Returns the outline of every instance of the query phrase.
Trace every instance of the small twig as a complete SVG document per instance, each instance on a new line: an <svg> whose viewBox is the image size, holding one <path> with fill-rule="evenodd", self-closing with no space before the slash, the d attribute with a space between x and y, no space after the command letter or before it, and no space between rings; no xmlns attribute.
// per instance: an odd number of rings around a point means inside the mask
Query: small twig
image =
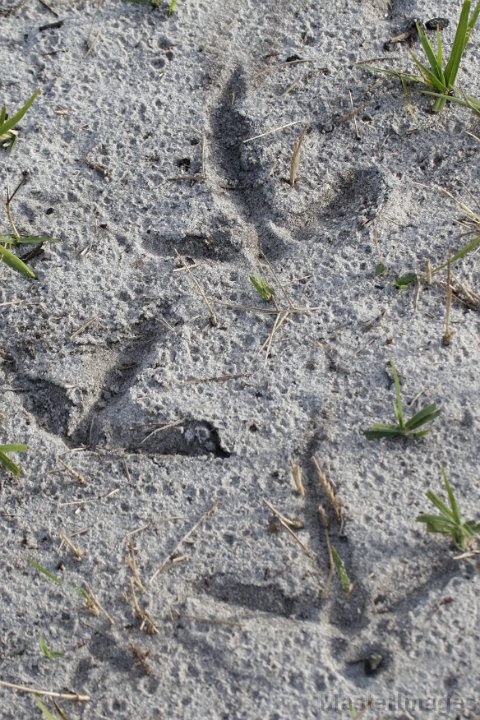
<svg viewBox="0 0 480 720"><path fill-rule="evenodd" d="M209 311L210 317L210 322L212 326L216 327L218 324L218 320L215 312L204 289L195 276L191 271L191 269L186 262L186 261L180 254L177 249L175 250L177 257L188 272L189 276L193 281L197 288Z"/></svg>
<svg viewBox="0 0 480 720"><path fill-rule="evenodd" d="M239 379L245 377L249 377L254 373L248 372L240 373L228 375L216 376L209 377L189 380L177 382L181 386L186 385L193 385L205 383L210 382L222 382Z"/></svg>
<svg viewBox="0 0 480 720"><path fill-rule="evenodd" d="M111 626L115 625L115 621L112 617L101 604L91 588L85 583L85 588L82 592L85 599L85 606L93 615L98 616L101 612L106 616Z"/></svg>
<svg viewBox="0 0 480 720"><path fill-rule="evenodd" d="M150 651L142 652L134 642L130 640L129 645L132 653L136 659L134 666L142 667L145 675L149 675L151 673L151 669L147 661L150 655Z"/></svg>
<svg viewBox="0 0 480 720"><path fill-rule="evenodd" d="M161 316L159 314L158 318L159 322L165 327L172 332L175 332L175 328L169 323Z"/></svg>
<svg viewBox="0 0 480 720"><path fill-rule="evenodd" d="M174 617L180 617L200 622L207 622L212 624L227 625L225 626L243 627L243 624L237 621L228 620L224 620L215 618L200 616L195 615L186 613L175 608L170 608L169 612L173 620Z"/></svg>
<svg viewBox="0 0 480 720"><path fill-rule="evenodd" d="M104 166L103 164L95 162L91 160L85 155L84 161L87 166L96 171L106 179L110 178L111 173L109 169Z"/></svg>
<svg viewBox="0 0 480 720"><path fill-rule="evenodd" d="M271 331L266 341L262 344L262 349L265 353L265 366L267 363L270 355L271 347L273 340L275 334L288 319L291 313L291 309L279 311L276 317Z"/></svg>
<svg viewBox="0 0 480 720"><path fill-rule="evenodd" d="M68 537L63 530L59 532L59 537L61 538L62 542L66 544L70 548L74 554L76 560L81 561L84 556L84 552L77 546L74 543L69 536Z"/></svg>
<svg viewBox="0 0 480 720"><path fill-rule="evenodd" d="M28 172L24 172L21 179L12 193L10 193L7 183L7 195L5 201L5 206L8 219L10 225L13 233L17 240L19 240L20 236L14 222L13 214L11 208L11 204L17 193L27 180L28 178Z"/></svg>
<svg viewBox="0 0 480 720"><path fill-rule="evenodd" d="M453 332L450 327L450 321L452 301L451 269L451 255L450 250L448 255L447 276L446 302L445 319L445 323L444 334L442 338L442 346L449 346L451 343L453 335Z"/></svg>
<svg viewBox="0 0 480 720"><path fill-rule="evenodd" d="M121 489L117 488L110 491L104 495L97 495L91 496L82 500L78 500L59 503L60 506L69 506L76 505L80 506L85 505L89 503L96 502L100 500L106 499L118 493Z"/></svg>
<svg viewBox="0 0 480 720"><path fill-rule="evenodd" d="M329 562L329 572L327 578L326 585L327 589L330 585L335 573L335 566L332 549L329 532L329 520L328 515L324 508L320 505L318 509L324 529L327 547Z"/></svg>
<svg viewBox="0 0 480 720"><path fill-rule="evenodd" d="M308 126L305 126L297 140L294 142L290 168L289 183L294 189L298 171L300 161L301 149Z"/></svg>
<svg viewBox="0 0 480 720"><path fill-rule="evenodd" d="M144 443L154 435L160 432L179 425L184 422L184 418L180 418L159 426L155 428L145 436L141 442L139 443L140 445Z"/></svg>
<svg viewBox="0 0 480 720"><path fill-rule="evenodd" d="M206 180L206 139L205 134L202 138L201 162L201 176L203 180Z"/></svg>
<svg viewBox="0 0 480 720"><path fill-rule="evenodd" d="M87 481L83 475L72 468L61 459L60 458L60 462L69 473L82 484L84 485L88 485Z"/></svg>
<svg viewBox="0 0 480 720"><path fill-rule="evenodd" d="M254 136L248 138L243 140L243 144L248 143L260 138L267 136L296 125L304 123L304 120L298 120L300 121L295 121L276 127Z"/></svg>
<svg viewBox="0 0 480 720"><path fill-rule="evenodd" d="M426 275L427 281L429 285L432 285L433 281L432 266L430 259L426 259Z"/></svg>
<svg viewBox="0 0 480 720"><path fill-rule="evenodd" d="M138 601L135 590L135 582L133 578L129 578L132 604L136 616L140 621L140 630L142 631L145 629L147 633L153 635L158 633L158 629L156 626L154 621L150 615L145 609L141 607Z"/></svg>
<svg viewBox="0 0 480 720"><path fill-rule="evenodd" d="M142 593L146 593L146 589L141 579L137 566L135 553L136 549L134 544L130 542L129 547L129 554L127 558L127 564L131 571L139 589Z"/></svg>
<svg viewBox="0 0 480 720"><path fill-rule="evenodd" d="M467 551L459 555L453 557L454 560L459 560L471 558L480 555L480 550L470 550L472 551Z"/></svg>
<svg viewBox="0 0 480 720"><path fill-rule="evenodd" d="M356 110L354 106L352 94L349 88L348 93L349 91L349 97L352 110L351 115L352 118L354 122L356 139L358 140L362 139L358 128L357 119L356 117L361 108L360 108Z"/></svg>
<svg viewBox="0 0 480 720"><path fill-rule="evenodd" d="M40 3L42 5L53 15L56 17L59 17L59 13L58 13L44 0L38 0Z"/></svg>
<svg viewBox="0 0 480 720"><path fill-rule="evenodd" d="M295 307L293 302L290 296L286 290L274 268L266 256L262 254L262 258L264 262L268 265L270 271L274 279L276 285L282 292L291 310L295 312ZM281 309L277 307L277 311Z"/></svg>
<svg viewBox="0 0 480 720"><path fill-rule="evenodd" d="M305 488L303 484L301 467L298 463L290 462L290 464L292 475L295 485L296 489L300 496L305 497Z"/></svg>
<svg viewBox="0 0 480 720"><path fill-rule="evenodd" d="M100 0L93 16L88 36L85 42L86 47L86 51L83 57L87 57L90 52L93 51L94 47L101 35L102 29L101 27L97 29L95 36L93 36L94 31L96 23L98 14L99 14L101 7L101 0Z"/></svg>
<svg viewBox="0 0 480 720"><path fill-rule="evenodd" d="M278 70L287 68L294 65L310 63L313 60L302 59L295 60L274 64L257 73L253 77L254 79L270 74Z"/></svg>
<svg viewBox="0 0 480 720"><path fill-rule="evenodd" d="M52 29L58 29L62 27L64 23L64 20L59 19L59 20L39 26L38 31L41 32Z"/></svg>
<svg viewBox="0 0 480 720"><path fill-rule="evenodd" d="M286 520L284 516L264 497L262 497L262 500L278 519L279 521L307 556L316 563L318 563L318 558L314 552L304 543L292 529L289 524Z"/></svg>
<svg viewBox="0 0 480 720"><path fill-rule="evenodd" d="M150 579L150 582L153 582L157 575L161 573L168 564L168 563L173 561L179 549L218 507L219 502L215 501L200 518L180 540L174 547L159 567L153 574Z"/></svg>
<svg viewBox="0 0 480 720"><path fill-rule="evenodd" d="M86 330L93 324L97 321L98 321L98 317L94 316L87 321L70 336L69 340L72 341Z"/></svg>
<svg viewBox="0 0 480 720"><path fill-rule="evenodd" d="M24 692L42 696L81 702L86 702L90 700L90 696L77 694L78 693L62 693L49 691L30 687L0 680L0 686L16 690L20 692Z"/></svg>

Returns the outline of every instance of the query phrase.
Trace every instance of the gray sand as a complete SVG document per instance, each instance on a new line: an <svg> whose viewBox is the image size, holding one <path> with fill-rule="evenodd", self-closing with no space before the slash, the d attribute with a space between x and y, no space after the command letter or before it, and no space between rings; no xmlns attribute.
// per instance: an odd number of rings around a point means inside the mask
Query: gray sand
<svg viewBox="0 0 480 720"><path fill-rule="evenodd" d="M262 0L179 0L174 14L121 0L98 3L48 0L57 17L37 0L28 0L15 12L13 0L0 0L0 100L14 110L40 85L43 93L21 123L17 149L1 159L10 187L30 172L12 207L19 231L62 238L31 262L40 280L30 282L3 266L1 368L3 386L1 442L28 442L28 454L14 456L24 470L18 480L1 471L0 679L46 690L90 696L88 702L57 701L69 719L347 719L372 698L362 718L479 719L479 558L458 559L447 537L427 534L415 516L430 509L426 489L442 492L441 463L453 483L466 518L474 518L479 504L479 315L473 304L452 303L452 344L444 347L445 273L434 284L395 290L393 277L443 262L464 243L461 209L439 187L478 211L478 181L479 121L471 111L452 105L439 115L427 113L431 100L410 88L411 110L398 80L361 71L353 63L382 56L399 68L412 68L405 43L385 51L382 44L407 26L409 18L449 17L452 23L442 34L449 47L461 2L422 0ZM375 421L391 422L393 391L388 352L398 368L408 413L434 401L444 410L424 440L368 442L361 432ZM42 716L31 694L1 688L0 717L22 719ZM346 598L336 577L328 584L329 558L319 504L332 515L328 534L355 585ZM273 336L268 357L262 347L275 325L274 305L261 300L247 278L256 271L276 289L278 308L293 310ZM476 28L459 75L460 86L478 97L480 30ZM311 458L315 455L343 505L344 525L336 524ZM454 267L455 282L479 293L478 256L469 255ZM295 188L288 183L292 148L307 124ZM263 502L303 524L294 530L302 548ZM105 612L93 615L77 588L90 588ZM305 497L296 492L290 463L302 466ZM40 636L65 656L48 660L39 649ZM62 586L32 567L30 559L56 575ZM62 538L62 532L84 552L80 561ZM374 277L381 260L389 274ZM134 552L138 577L126 560ZM38 29L61 19L61 27Z"/></svg>

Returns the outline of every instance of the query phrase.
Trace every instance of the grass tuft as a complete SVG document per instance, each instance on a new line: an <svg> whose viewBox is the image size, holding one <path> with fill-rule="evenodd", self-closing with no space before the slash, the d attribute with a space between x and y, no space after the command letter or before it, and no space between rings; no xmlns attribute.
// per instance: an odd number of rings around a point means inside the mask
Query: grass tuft
<svg viewBox="0 0 480 720"><path fill-rule="evenodd" d="M11 152L15 144L19 133L13 129L18 124L35 100L40 92L38 88L27 101L13 116L9 117L5 106L4 104L0 110L0 146L8 148Z"/></svg>
<svg viewBox="0 0 480 720"><path fill-rule="evenodd" d="M353 589L353 584L349 577L344 564L339 554L333 545L331 547L331 551L335 566L338 578L342 587L345 596L349 596Z"/></svg>
<svg viewBox="0 0 480 720"><path fill-rule="evenodd" d="M389 68L383 68L372 66L367 63L358 63L358 65L370 71L382 73L399 78L403 84L411 82L422 84L428 88L437 96L432 107L432 112L439 112L444 108L447 101L452 97L454 102L459 100L452 95L455 90L455 83L458 72L468 41L480 14L480 0L471 11L471 0L464 0L461 11L450 55L448 61L444 64L444 55L439 28L437 26L436 41L436 50L432 45L422 25L417 22L416 26L426 60L421 60L411 50L411 56L420 73L416 75ZM478 100L469 98L466 102L464 94L460 99L461 104L466 104L476 111L480 105Z"/></svg>
<svg viewBox="0 0 480 720"><path fill-rule="evenodd" d="M440 514L421 514L416 518L418 522L425 523L428 532L446 534L450 536L452 540L458 548L463 550L473 539L475 535L480 534L480 523L472 520L468 521L462 521L460 510L451 485L447 477L444 467L442 465L442 473L450 507L449 507L431 490L427 491L426 496L435 506L440 512Z"/></svg>
<svg viewBox="0 0 480 720"><path fill-rule="evenodd" d="M405 420L401 395L400 383L397 370L390 355L389 360L391 366L395 389L395 399L393 402L394 412L397 424L376 423L369 429L364 431L365 438L370 441L385 438L422 438L430 432L431 428L420 430L420 428L430 423L441 413L441 409L434 403L428 405L424 407L407 420Z"/></svg>
<svg viewBox="0 0 480 720"><path fill-rule="evenodd" d="M48 645L46 640L43 636L39 636L39 645L40 649L45 657L49 659L54 659L59 658L64 656L65 654L64 652L56 651L52 650Z"/></svg>
<svg viewBox="0 0 480 720"><path fill-rule="evenodd" d="M276 293L274 289L267 284L267 282L257 275L249 276L250 281L262 299L267 302L271 301L274 298Z"/></svg>
<svg viewBox="0 0 480 720"><path fill-rule="evenodd" d="M0 465L4 467L8 471L17 477L21 472L21 468L12 461L10 457L8 457L8 453L13 452L24 452L28 450L28 446L25 444L15 444L8 444L0 445Z"/></svg>

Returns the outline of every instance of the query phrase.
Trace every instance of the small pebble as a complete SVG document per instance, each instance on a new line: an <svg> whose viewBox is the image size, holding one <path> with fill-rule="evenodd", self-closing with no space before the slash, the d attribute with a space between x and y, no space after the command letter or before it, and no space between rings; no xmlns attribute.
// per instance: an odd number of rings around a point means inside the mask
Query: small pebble
<svg viewBox="0 0 480 720"><path fill-rule="evenodd" d="M378 654L374 654L364 659L364 670L366 675L370 676L376 674L380 668L382 664L384 659L382 655Z"/></svg>
<svg viewBox="0 0 480 720"><path fill-rule="evenodd" d="M437 29L442 30L449 26L450 22L447 18L436 17L429 20L424 24L428 30L435 30Z"/></svg>

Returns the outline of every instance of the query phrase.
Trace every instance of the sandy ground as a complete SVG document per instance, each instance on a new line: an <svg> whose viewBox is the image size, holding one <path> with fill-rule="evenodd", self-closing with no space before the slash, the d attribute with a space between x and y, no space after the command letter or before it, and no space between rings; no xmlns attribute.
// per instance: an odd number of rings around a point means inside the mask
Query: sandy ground
<svg viewBox="0 0 480 720"><path fill-rule="evenodd" d="M466 242L461 209L439 187L478 211L479 185L479 122L472 112L453 105L437 116L428 112L431 101L411 87L408 102L398 80L361 71L353 63L376 57L399 68L412 68L405 43L385 51L383 42L407 28L410 18L449 17L443 36L449 46L461 3L444 0L261 0L179 0L171 18L164 1L158 9L121 0L90 2L26 0L17 10L12 0L0 0L0 97L13 110L39 86L43 93L23 120L15 153L2 153L2 188L30 175L11 205L19 232L51 235L62 239L31 262L40 279L31 282L3 266L1 291L2 442L28 442L19 479L1 473L0 680L46 690L88 696L88 701L57 700L64 717L120 720L350 718L457 720L480 718L478 557L459 560L447 537L429 535L414 518L428 508L427 488L442 493L441 464L445 465L466 517L475 517L479 504L479 316L474 297L480 290L479 258L471 254L454 266L455 284L464 302L454 300L451 312L452 343L443 346L446 275L439 272L434 283L396 290L394 277L441 263ZM433 401L443 408L426 439L368 442L361 432L375 421L391 422L393 389L388 352L398 368L408 414ZM42 717L33 695L1 687L1 718ZM470 94L479 96L480 27L468 48L458 81ZM355 587L346 598L337 577L330 578L327 536L319 505L329 517L328 541L336 548ZM311 459L315 456L344 508L339 525ZM248 280L255 271L275 289L277 306L262 300ZM292 149L305 128L296 184L289 184ZM291 464L302 468L305 496L296 490ZM295 522L289 533L265 502ZM50 659L40 650L39 638L64 656ZM35 568L33 562L55 575L57 582ZM388 272L374 276L380 261ZM42 700L54 714L53 698Z"/></svg>

